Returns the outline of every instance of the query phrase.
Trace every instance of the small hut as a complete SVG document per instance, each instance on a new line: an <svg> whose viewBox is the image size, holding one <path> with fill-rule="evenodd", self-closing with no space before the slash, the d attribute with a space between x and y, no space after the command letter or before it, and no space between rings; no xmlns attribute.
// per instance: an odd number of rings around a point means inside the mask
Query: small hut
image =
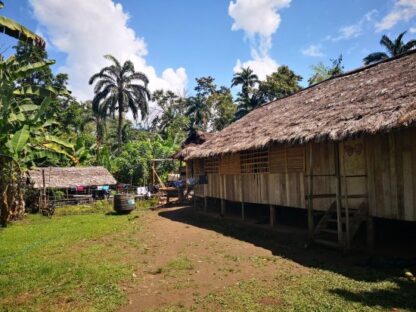
<svg viewBox="0 0 416 312"><path fill-rule="evenodd" d="M349 248L362 224L367 225L368 243L373 244L373 218L416 222L416 50L401 56L340 75L304 89L292 95L261 106L229 126L201 145L194 147L186 156L189 176L206 182L195 187L195 195L207 210L208 201L215 198L220 204L222 214L226 215L229 207L239 207L240 218L247 219L254 215L253 204L258 204L256 209L268 209L264 215L272 227L280 220L275 210L284 207L287 214L293 209L305 211L310 241L336 247Z"/></svg>
<svg viewBox="0 0 416 312"><path fill-rule="evenodd" d="M105 167L95 166L97 167L53 167L37 168L29 171L29 177L35 190L40 190L52 200L61 203L75 203L92 200L92 195L101 194L97 191L105 191L118 182Z"/></svg>

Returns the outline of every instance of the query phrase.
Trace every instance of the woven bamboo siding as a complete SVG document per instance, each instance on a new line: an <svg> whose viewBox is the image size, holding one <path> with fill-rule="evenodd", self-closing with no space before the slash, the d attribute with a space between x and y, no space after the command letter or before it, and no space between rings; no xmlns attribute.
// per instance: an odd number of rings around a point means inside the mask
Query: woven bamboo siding
<svg viewBox="0 0 416 312"><path fill-rule="evenodd" d="M268 148L264 150L252 150L240 152L240 161L241 173L246 174L261 173L265 173L269 172L269 153Z"/></svg>
<svg viewBox="0 0 416 312"><path fill-rule="evenodd" d="M233 174L240 174L240 156L237 152L237 154L232 154L223 156L220 161L219 164L219 173L222 174L228 174L226 175Z"/></svg>
<svg viewBox="0 0 416 312"><path fill-rule="evenodd" d="M205 172L208 173L212 174L220 172L219 171L219 161L220 161L218 157L212 157L214 158L209 158L205 160Z"/></svg>
<svg viewBox="0 0 416 312"><path fill-rule="evenodd" d="M413 128L385 135L371 137L366 140L367 150L368 185L369 195L370 211L371 215L387 218L412 221L416 221L416 129Z"/></svg>
<svg viewBox="0 0 416 312"><path fill-rule="evenodd" d="M292 173L299 172L301 173L305 171L305 150L304 146L288 147L281 147L273 146L270 150L269 156L270 162L270 173Z"/></svg>

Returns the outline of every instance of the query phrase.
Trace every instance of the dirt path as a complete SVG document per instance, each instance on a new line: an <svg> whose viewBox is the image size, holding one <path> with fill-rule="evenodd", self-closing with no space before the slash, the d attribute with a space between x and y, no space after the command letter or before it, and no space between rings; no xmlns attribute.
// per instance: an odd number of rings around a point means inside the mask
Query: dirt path
<svg viewBox="0 0 416 312"><path fill-rule="evenodd" d="M198 305L199 299L204 297L211 292L220 291L241 281L249 280L254 278L265 282L272 279L272 274L279 266L303 274L307 273L308 269L293 262L276 257L272 257L272 251L247 242L223 235L219 232L192 225L187 220L193 217L180 208L176 208L168 211L151 212L146 217L145 228L136 239L141 242L140 251L137 256L139 268L134 275L135 282L125 287L128 294L129 302L120 311L141 311L157 309L170 306L182 307L186 308L192 306L198 310L202 310L202 306ZM210 310L216 307L203 307ZM267 303L268 297L262 298Z"/></svg>

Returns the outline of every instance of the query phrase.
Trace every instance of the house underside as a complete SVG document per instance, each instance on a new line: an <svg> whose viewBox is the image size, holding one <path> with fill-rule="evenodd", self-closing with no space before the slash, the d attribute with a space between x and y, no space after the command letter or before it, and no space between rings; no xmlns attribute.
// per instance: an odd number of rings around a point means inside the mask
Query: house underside
<svg viewBox="0 0 416 312"><path fill-rule="evenodd" d="M296 209L306 214L310 241L349 249L356 235L367 225L367 242L372 243L374 218L404 222L416 222L416 50L404 55L333 78L289 96L261 106L223 130L202 144L187 151L188 177L199 181L194 190L196 198L207 204L212 198L220 202L220 212L226 215L227 211L246 219L251 213L246 208L255 204L262 218L266 218L273 225L282 207ZM235 209L237 202L241 208Z"/></svg>

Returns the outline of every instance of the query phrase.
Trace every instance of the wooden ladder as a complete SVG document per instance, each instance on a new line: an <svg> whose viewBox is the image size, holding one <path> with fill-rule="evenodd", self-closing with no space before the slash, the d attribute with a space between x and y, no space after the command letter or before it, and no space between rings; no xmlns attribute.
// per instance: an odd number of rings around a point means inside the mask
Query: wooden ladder
<svg viewBox="0 0 416 312"><path fill-rule="evenodd" d="M346 230L347 226L347 219L346 210L343 206L341 209L341 229L338 228L337 211L336 202L333 202L329 208L322 217L314 230L312 241L317 244L335 248L345 248L345 240L347 236ZM349 232L349 240L352 242L362 223L366 221L368 216L368 211L367 206L363 203L360 207L355 209L351 208L348 210ZM338 234L338 229L342 233L343 241L339 243Z"/></svg>

